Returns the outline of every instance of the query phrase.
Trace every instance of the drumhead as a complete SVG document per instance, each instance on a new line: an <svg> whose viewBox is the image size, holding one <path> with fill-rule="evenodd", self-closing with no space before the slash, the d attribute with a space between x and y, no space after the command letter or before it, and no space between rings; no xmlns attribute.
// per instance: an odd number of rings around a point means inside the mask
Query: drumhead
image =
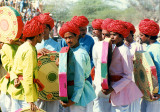
<svg viewBox="0 0 160 112"><path fill-rule="evenodd" d="M6 43L8 43L7 38L10 39L15 40L19 39L22 33L23 26L24 26L21 16L18 12L18 11L13 8L9 6L3 6L5 7L0 7L0 41Z"/></svg>
<svg viewBox="0 0 160 112"><path fill-rule="evenodd" d="M56 59L59 58L59 53L57 52L53 53L50 53L45 56L42 56L38 57L38 79L44 84L45 88L41 91L39 91L39 99L45 100L47 101L51 101L58 100L59 98L59 87L58 72L58 68L56 64L55 63Z"/></svg>

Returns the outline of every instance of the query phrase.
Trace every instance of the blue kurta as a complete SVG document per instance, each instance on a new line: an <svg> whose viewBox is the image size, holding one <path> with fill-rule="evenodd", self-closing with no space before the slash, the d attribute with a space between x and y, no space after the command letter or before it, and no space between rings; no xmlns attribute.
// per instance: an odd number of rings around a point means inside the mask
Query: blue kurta
<svg viewBox="0 0 160 112"><path fill-rule="evenodd" d="M147 46L146 49L146 51L150 53L151 56L156 67L158 80L159 88L160 86L160 43L158 42L156 42L152 44ZM158 93L159 95L160 93L160 87Z"/></svg>
<svg viewBox="0 0 160 112"><path fill-rule="evenodd" d="M69 52L69 58L67 66L68 66L67 71L67 81L73 81L74 79L74 85L72 86L67 85L68 89L68 96L72 101L76 103L75 105L84 106L85 106L90 102L94 100L96 96L93 88L90 82L84 79L87 79L89 77L91 69L90 63L90 59L88 54L84 48L80 45L79 46L75 48L71 48L71 50Z"/></svg>
<svg viewBox="0 0 160 112"><path fill-rule="evenodd" d="M93 65L92 51L94 45L94 41L92 37L88 35L84 35L86 36L84 38L80 38L79 41L80 45L87 51L90 57L91 63L90 61L91 65L91 68L93 68L94 64ZM68 46L65 41L66 40L62 39L60 44L62 48L63 47ZM91 76L86 80L89 80L92 84L92 81Z"/></svg>
<svg viewBox="0 0 160 112"><path fill-rule="evenodd" d="M55 51L60 52L61 48L58 42L57 42L51 38L47 39L49 40L42 40L42 42L41 43L37 43L36 48L38 50L44 48L45 48L51 51Z"/></svg>

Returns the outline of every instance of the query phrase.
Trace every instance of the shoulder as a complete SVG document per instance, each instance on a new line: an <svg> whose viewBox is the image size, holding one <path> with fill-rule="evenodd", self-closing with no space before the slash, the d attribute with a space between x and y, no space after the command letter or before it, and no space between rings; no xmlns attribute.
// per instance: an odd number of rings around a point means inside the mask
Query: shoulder
<svg viewBox="0 0 160 112"><path fill-rule="evenodd" d="M47 41L47 43L53 44L57 44L55 45L60 44L54 40L55 39L49 38Z"/></svg>
<svg viewBox="0 0 160 112"><path fill-rule="evenodd" d="M160 45L157 41L157 43L151 44L147 50L146 51L156 54L160 54Z"/></svg>
<svg viewBox="0 0 160 112"><path fill-rule="evenodd" d="M124 44L122 46L118 47L119 50L121 54L122 54L126 55L130 53L130 51L128 47Z"/></svg>
<svg viewBox="0 0 160 112"><path fill-rule="evenodd" d="M86 50L81 46L80 45L76 51L74 51L75 58L82 59L88 59L89 57L89 56Z"/></svg>
<svg viewBox="0 0 160 112"><path fill-rule="evenodd" d="M102 48L102 45L103 41L99 41L101 42L96 42L93 47L95 48L93 49L97 49Z"/></svg>
<svg viewBox="0 0 160 112"><path fill-rule="evenodd" d="M94 42L94 41L92 37L86 34L85 37L86 38L91 42L95 43Z"/></svg>
<svg viewBox="0 0 160 112"><path fill-rule="evenodd" d="M36 48L29 44L29 43L26 42L24 43L18 48L19 52L28 53L35 53L36 52Z"/></svg>
<svg viewBox="0 0 160 112"><path fill-rule="evenodd" d="M8 44L3 44L2 49L2 50L6 50L12 47Z"/></svg>

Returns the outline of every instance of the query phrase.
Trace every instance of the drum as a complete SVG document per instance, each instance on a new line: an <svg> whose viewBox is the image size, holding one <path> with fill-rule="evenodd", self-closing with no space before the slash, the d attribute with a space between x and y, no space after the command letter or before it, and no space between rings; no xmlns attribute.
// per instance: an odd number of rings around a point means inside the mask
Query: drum
<svg viewBox="0 0 160 112"><path fill-rule="evenodd" d="M106 38L102 43L102 50L101 65L101 79L102 77L101 81L102 81L101 85L103 89L108 89L108 77L109 67L111 62L112 52L112 46L111 39L110 38Z"/></svg>
<svg viewBox="0 0 160 112"><path fill-rule="evenodd" d="M67 86L67 59L69 48L70 47L63 47L60 52L59 57L59 94L60 100L64 102L68 102Z"/></svg>
<svg viewBox="0 0 160 112"><path fill-rule="evenodd" d="M33 111L30 110L28 106L27 108L23 108L16 111L14 112L33 112ZM47 112L41 109L38 110L34 112L36 112Z"/></svg>
<svg viewBox="0 0 160 112"><path fill-rule="evenodd" d="M19 39L22 33L23 27L24 26L23 23L21 16L18 12L18 11L13 8L9 6L3 6L5 7L0 7L0 41L5 43L9 43L8 42L7 38L8 39L16 40Z"/></svg>
<svg viewBox="0 0 160 112"><path fill-rule="evenodd" d="M143 98L149 101L153 101L150 99L150 95L153 93L158 93L158 81L157 77L156 66L155 66L151 57L149 53L147 52L141 51L139 51L135 53L134 69L134 73L135 81L137 85L143 94L144 95Z"/></svg>
<svg viewBox="0 0 160 112"><path fill-rule="evenodd" d="M39 91L39 99L41 99L47 101L54 101L59 99L59 87L58 72L58 68L56 64L55 63L57 58L59 58L59 53L57 52L52 52L54 53L50 53L44 56L38 56L38 78L45 87L44 88L42 91Z"/></svg>

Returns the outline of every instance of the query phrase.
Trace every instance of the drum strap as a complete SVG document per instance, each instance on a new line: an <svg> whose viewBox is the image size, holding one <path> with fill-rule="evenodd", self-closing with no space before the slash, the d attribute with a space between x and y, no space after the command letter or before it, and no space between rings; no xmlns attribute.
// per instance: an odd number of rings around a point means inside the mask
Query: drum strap
<svg viewBox="0 0 160 112"><path fill-rule="evenodd" d="M74 86L74 80L70 81L67 81L67 86ZM86 82L86 79L85 80Z"/></svg>
<svg viewBox="0 0 160 112"><path fill-rule="evenodd" d="M10 73L7 72L6 76L4 77L7 79L11 78L10 77Z"/></svg>

